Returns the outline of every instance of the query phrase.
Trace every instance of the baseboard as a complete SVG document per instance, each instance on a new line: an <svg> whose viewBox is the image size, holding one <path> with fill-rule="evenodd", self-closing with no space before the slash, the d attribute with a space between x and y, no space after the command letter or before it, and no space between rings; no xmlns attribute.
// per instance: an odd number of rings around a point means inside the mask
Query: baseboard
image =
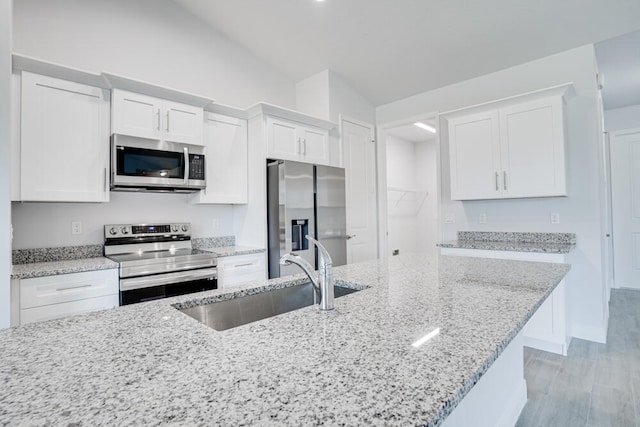
<svg viewBox="0 0 640 427"><path fill-rule="evenodd" d="M538 339L530 337L524 336L523 342L525 346L565 356L567 355L568 343L561 343L543 340Z"/></svg>
<svg viewBox="0 0 640 427"><path fill-rule="evenodd" d="M605 326L601 327L596 327L579 324L573 324L571 328L571 335L575 338L602 343L606 343L607 333L607 326L605 321Z"/></svg>

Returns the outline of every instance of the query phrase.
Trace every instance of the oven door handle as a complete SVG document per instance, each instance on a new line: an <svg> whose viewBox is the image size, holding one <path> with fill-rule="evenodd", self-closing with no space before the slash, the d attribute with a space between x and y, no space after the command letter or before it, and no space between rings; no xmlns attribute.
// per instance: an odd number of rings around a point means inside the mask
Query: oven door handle
<svg viewBox="0 0 640 427"><path fill-rule="evenodd" d="M151 287L190 281L212 278L217 278L217 268L205 268L207 269L191 270L187 272L182 272L162 274L134 278L120 279L120 291L124 291Z"/></svg>

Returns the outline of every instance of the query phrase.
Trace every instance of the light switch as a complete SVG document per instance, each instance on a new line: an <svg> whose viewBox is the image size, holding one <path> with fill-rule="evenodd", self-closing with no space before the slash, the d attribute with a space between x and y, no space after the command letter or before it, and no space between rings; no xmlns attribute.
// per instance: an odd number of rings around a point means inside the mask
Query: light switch
<svg viewBox="0 0 640 427"><path fill-rule="evenodd" d="M455 223L455 218L453 214L446 214L444 218L444 223L447 224L451 224Z"/></svg>
<svg viewBox="0 0 640 427"><path fill-rule="evenodd" d="M479 219L478 220L479 224L486 224L487 220L487 216L484 212L479 215Z"/></svg>
<svg viewBox="0 0 640 427"><path fill-rule="evenodd" d="M550 223L553 224L559 224L560 222L560 217L559 213L550 213Z"/></svg>

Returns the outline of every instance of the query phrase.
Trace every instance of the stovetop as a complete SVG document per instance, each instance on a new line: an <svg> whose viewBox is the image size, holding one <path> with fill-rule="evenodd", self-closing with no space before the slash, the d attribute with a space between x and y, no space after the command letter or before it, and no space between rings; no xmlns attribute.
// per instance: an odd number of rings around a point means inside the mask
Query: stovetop
<svg viewBox="0 0 640 427"><path fill-rule="evenodd" d="M172 258L191 258L195 259L208 258L215 258L215 254L198 249L186 248L180 248L182 249L140 252L112 255L108 255L107 257L112 260L119 263L134 264L141 262L149 263L158 262L164 262L171 261Z"/></svg>

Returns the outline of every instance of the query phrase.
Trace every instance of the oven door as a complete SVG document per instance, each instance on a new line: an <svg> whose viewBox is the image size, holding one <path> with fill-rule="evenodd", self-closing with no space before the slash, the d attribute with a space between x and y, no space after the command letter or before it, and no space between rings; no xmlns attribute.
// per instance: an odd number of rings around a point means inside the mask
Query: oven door
<svg viewBox="0 0 640 427"><path fill-rule="evenodd" d="M120 279L120 305L125 305L180 295L209 290L217 289L217 268L205 268L201 269L131 278Z"/></svg>
<svg viewBox="0 0 640 427"><path fill-rule="evenodd" d="M113 135L111 152L112 188L132 187L181 188L203 188L205 184L203 147L162 141L149 140L121 135Z"/></svg>

